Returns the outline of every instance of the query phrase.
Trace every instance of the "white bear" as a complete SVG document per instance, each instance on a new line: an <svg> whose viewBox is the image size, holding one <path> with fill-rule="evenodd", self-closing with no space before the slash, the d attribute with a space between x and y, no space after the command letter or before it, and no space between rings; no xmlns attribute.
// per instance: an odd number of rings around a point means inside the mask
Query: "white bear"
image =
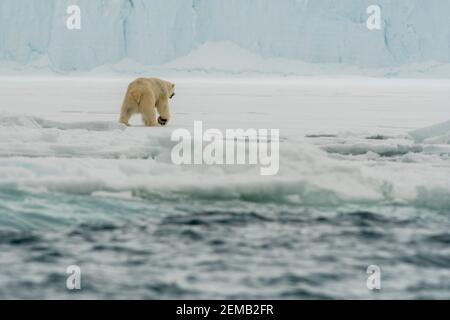
<svg viewBox="0 0 450 320"><path fill-rule="evenodd" d="M146 126L155 127L159 125L164 126L168 123L170 119L169 100L175 96L175 85L170 82L155 78L139 78L131 83L128 87L125 98L123 103L119 122L129 126L129 120L133 114L140 113ZM159 117L157 117L157 113L159 113Z"/></svg>

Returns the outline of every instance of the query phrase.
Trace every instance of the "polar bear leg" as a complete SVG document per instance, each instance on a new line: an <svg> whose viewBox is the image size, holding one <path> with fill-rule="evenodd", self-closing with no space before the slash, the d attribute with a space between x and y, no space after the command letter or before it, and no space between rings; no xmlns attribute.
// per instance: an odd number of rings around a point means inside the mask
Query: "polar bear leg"
<svg viewBox="0 0 450 320"><path fill-rule="evenodd" d="M127 109L123 108L121 112L121 113L120 117L119 122L124 124L128 126L129 126L129 121L130 117L134 114L133 110L131 108Z"/></svg>
<svg viewBox="0 0 450 320"><path fill-rule="evenodd" d="M158 122L159 124L164 126L165 125L169 122L170 118L170 114L169 105L168 101L161 101L163 102L158 102L156 106L157 109L159 114Z"/></svg>
<svg viewBox="0 0 450 320"><path fill-rule="evenodd" d="M146 126L150 127L154 127L158 126L158 125L156 117L156 110L154 106L147 106L143 108L142 115L143 120Z"/></svg>
<svg viewBox="0 0 450 320"><path fill-rule="evenodd" d="M156 115L155 101L151 94L144 94L140 102L140 107L142 115L143 120L146 126L153 127L159 126L158 125Z"/></svg>

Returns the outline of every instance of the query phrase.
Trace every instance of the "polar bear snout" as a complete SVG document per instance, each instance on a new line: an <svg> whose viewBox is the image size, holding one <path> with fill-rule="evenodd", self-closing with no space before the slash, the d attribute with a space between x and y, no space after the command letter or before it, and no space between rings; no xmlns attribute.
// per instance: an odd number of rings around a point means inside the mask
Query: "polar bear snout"
<svg viewBox="0 0 450 320"><path fill-rule="evenodd" d="M175 93L171 93L173 94L168 98L171 99L175 96Z"/></svg>

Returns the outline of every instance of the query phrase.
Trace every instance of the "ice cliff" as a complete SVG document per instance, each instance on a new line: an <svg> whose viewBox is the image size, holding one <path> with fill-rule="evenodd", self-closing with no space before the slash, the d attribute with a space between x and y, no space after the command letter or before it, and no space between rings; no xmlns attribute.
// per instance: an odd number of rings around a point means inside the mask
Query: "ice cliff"
<svg viewBox="0 0 450 320"><path fill-rule="evenodd" d="M22 65L29 65L45 56L51 69L64 71L79 70L90 70L98 66L116 63L127 58L142 64L157 66L187 55L205 43L227 41L263 58L278 58L320 64L339 64L374 68L432 61L443 63L450 63L450 1L436 0L219 0L1 0L0 5L0 60L13 61ZM370 31L366 26L367 7L374 4L381 6L382 29ZM75 4L81 8L81 30L70 30L66 27L67 7ZM227 55L227 51L218 54Z"/></svg>

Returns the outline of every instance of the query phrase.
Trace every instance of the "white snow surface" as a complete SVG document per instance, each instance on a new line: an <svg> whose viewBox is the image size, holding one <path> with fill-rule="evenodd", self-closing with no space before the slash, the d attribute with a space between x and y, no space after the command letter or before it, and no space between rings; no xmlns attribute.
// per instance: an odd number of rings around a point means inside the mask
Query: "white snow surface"
<svg viewBox="0 0 450 320"><path fill-rule="evenodd" d="M106 78L22 77L24 78L0 78L0 188L89 195L126 195L130 197L177 201L184 199L229 200L323 206L370 204L376 205L389 204L413 206L442 210L450 209L450 147L448 137L450 133L449 123L423 130L427 133L417 141L414 131L449 119L450 81L347 79L232 79L170 79L177 84L177 96L172 103L173 121L166 128L147 128L142 126L138 117L132 119L132 127L126 128L117 123L120 104L130 78ZM206 128L281 129L280 170L278 176L260 176L259 166L178 166L171 163L170 152L175 143L169 139L175 128L193 129L194 120L202 120Z"/></svg>
<svg viewBox="0 0 450 320"><path fill-rule="evenodd" d="M410 0L406 1L380 0L376 2L382 9L382 30L371 31L366 27L367 7L375 3L370 0L243 0L52 0L1 0L0 8L0 69L13 70L30 67L61 72L86 71L105 66L115 69L117 65L127 71L134 66L159 68L166 67L191 71L272 72L287 74L315 74L319 72L356 72L361 68L370 70L360 72L379 74L386 76L432 74L450 75L450 25L448 17L450 2L439 0ZM81 6L81 30L70 30L66 27L67 7L74 4ZM200 58L204 64L197 64Z"/></svg>

